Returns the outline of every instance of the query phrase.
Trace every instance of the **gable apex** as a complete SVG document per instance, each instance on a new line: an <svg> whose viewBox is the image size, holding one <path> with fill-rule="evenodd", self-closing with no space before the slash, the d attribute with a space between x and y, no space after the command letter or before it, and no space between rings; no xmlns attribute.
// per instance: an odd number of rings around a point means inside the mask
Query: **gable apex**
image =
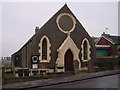
<svg viewBox="0 0 120 90"><path fill-rule="evenodd" d="M68 5L67 4L67 3L65 3L63 7Z"/></svg>
<svg viewBox="0 0 120 90"><path fill-rule="evenodd" d="M96 43L96 44L100 43L98 42L103 38L107 40L108 41L113 44L120 45L120 41L119 43L120 39L120 36L114 36L109 34L105 34L103 31L103 33Z"/></svg>
<svg viewBox="0 0 120 90"><path fill-rule="evenodd" d="M72 13L70 9L66 3L65 3L61 9L57 11L63 13L65 12L66 13Z"/></svg>
<svg viewBox="0 0 120 90"><path fill-rule="evenodd" d="M63 7L60 8L48 21L40 28L38 29L44 29L42 28L46 26L46 24L50 23L50 21L54 20L55 17L56 19L58 15L62 13L69 13L73 15L75 17L71 10L69 8L67 4L64 4Z"/></svg>
<svg viewBox="0 0 120 90"><path fill-rule="evenodd" d="M103 38L113 44L116 44L114 43L108 39L104 36L102 36L96 43L96 45L99 43L102 38Z"/></svg>

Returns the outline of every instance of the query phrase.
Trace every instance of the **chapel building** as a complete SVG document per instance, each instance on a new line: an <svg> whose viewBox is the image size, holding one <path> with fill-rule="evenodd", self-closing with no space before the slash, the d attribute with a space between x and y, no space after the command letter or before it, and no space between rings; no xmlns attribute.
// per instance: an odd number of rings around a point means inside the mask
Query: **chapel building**
<svg viewBox="0 0 120 90"><path fill-rule="evenodd" d="M39 73L44 72L48 73L53 72L73 72L82 70L86 69L91 70L93 66L93 61L94 61L96 56L95 53L95 45L93 40L82 25L71 11L66 4L61 8L61 9L40 28L38 27L35 28L35 33L24 45L24 46L15 53L12 55L13 65L14 69L17 70L27 68L32 72L33 71L38 71Z"/></svg>

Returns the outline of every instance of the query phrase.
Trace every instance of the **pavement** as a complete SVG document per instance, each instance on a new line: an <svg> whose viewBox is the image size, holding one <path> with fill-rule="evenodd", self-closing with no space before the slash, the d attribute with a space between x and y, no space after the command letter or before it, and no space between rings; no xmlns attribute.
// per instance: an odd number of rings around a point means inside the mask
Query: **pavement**
<svg viewBox="0 0 120 90"><path fill-rule="evenodd" d="M27 89L37 87L42 87L47 86L60 84L65 83L78 81L83 80L95 78L105 76L112 75L120 73L118 70L112 70L108 71L97 72L91 73L82 73L75 75L73 75L65 77L60 77L48 79L43 79L31 81L22 82L10 84L3 85L3 90L6 89L16 89L14 90L19 89Z"/></svg>
<svg viewBox="0 0 120 90"><path fill-rule="evenodd" d="M70 90L72 89L73 90L73 88L76 90L78 89L76 88L80 88L80 90L82 89L82 90L87 90L85 89L89 90L89 89L92 90L104 90L101 88L104 88L106 90L118 90L118 89L120 85L118 81L118 79L120 79L118 76L118 74L114 74L116 75L112 75L96 78L95 78L84 80L77 81L73 82L60 84L47 86L43 87L38 87L27 89L30 90L40 90L44 88L49 88L49 89L53 88L57 89L55 88L60 88L60 90L63 88L70 88ZM81 88L85 88L83 89Z"/></svg>

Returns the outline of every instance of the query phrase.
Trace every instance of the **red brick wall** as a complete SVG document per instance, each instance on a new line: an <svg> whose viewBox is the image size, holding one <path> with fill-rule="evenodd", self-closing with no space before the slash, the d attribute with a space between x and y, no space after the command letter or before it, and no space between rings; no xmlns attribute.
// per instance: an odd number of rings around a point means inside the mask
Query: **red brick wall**
<svg viewBox="0 0 120 90"><path fill-rule="evenodd" d="M109 52L110 50L110 55L117 55L117 52L116 47L117 49L116 45L113 44L104 38L102 37L98 43L96 44L99 45L110 45Z"/></svg>

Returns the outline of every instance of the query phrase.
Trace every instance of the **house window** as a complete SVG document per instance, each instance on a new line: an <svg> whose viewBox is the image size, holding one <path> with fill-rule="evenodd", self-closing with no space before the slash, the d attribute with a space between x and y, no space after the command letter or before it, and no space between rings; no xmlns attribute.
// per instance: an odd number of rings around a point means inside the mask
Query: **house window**
<svg viewBox="0 0 120 90"><path fill-rule="evenodd" d="M88 56L88 52L87 41L85 39L84 44L83 46L84 48L83 52L84 50L84 60L87 60Z"/></svg>
<svg viewBox="0 0 120 90"><path fill-rule="evenodd" d="M42 42L42 60L47 60L47 42L45 37Z"/></svg>
<svg viewBox="0 0 120 90"><path fill-rule="evenodd" d="M50 62L51 58L50 54L51 56L51 49L50 51L51 45L51 44L47 36L43 36L40 41L39 46L40 47L39 52L39 61L42 62Z"/></svg>
<svg viewBox="0 0 120 90"><path fill-rule="evenodd" d="M91 47L89 42L87 38L85 38L82 42L81 48L83 49L81 50L82 56L82 61L85 62L89 61L91 59L90 55L91 53L90 49Z"/></svg>

